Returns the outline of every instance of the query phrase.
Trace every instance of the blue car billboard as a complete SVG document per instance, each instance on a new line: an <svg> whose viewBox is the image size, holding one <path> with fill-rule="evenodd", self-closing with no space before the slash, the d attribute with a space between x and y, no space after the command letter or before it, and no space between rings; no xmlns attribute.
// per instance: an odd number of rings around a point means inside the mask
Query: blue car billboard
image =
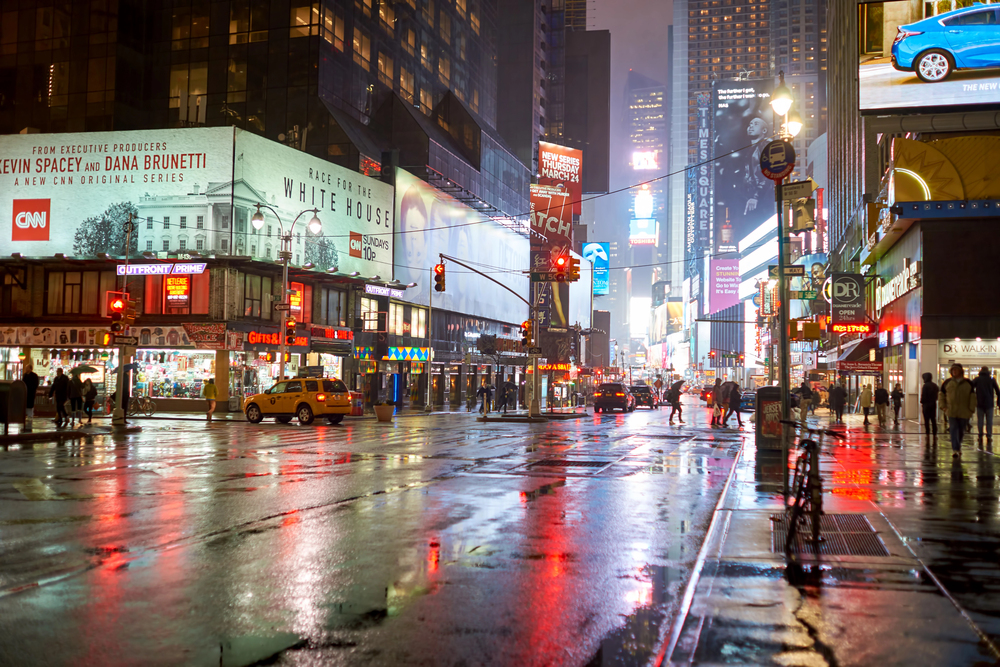
<svg viewBox="0 0 1000 667"><path fill-rule="evenodd" d="M608 295L610 290L610 242L592 242L584 244L582 251L583 258L591 262L593 266L593 295Z"/></svg>
<svg viewBox="0 0 1000 667"><path fill-rule="evenodd" d="M889 110L944 108L951 106L1000 105L1000 5L977 3L936 14L943 4L903 1L862 4L859 9L860 47L859 83L861 112L883 113Z"/></svg>

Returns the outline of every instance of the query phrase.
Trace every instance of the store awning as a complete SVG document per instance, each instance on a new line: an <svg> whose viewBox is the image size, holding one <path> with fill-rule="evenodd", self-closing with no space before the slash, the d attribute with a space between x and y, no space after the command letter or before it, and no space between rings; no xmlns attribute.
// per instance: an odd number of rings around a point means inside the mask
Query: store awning
<svg viewBox="0 0 1000 667"><path fill-rule="evenodd" d="M850 349L843 351L837 362L836 367L839 372L855 372L865 374L882 372L883 363L881 355L877 355L877 361L870 361L870 350L878 350L878 337L870 337L861 340Z"/></svg>
<svg viewBox="0 0 1000 667"><path fill-rule="evenodd" d="M863 361L869 361L870 354L868 353L873 349L878 349L878 340L877 335L859 340L849 347L846 346L838 358L838 365L840 362Z"/></svg>

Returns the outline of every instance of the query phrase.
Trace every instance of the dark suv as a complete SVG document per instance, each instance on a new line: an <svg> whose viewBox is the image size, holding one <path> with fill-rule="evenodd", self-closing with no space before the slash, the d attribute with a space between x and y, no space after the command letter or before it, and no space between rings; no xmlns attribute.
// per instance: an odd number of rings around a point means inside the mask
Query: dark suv
<svg viewBox="0 0 1000 667"><path fill-rule="evenodd" d="M636 407L645 406L654 409L657 407L657 402L656 397L649 386L643 385L630 386L631 392L635 398L636 402Z"/></svg>
<svg viewBox="0 0 1000 667"><path fill-rule="evenodd" d="M624 412L631 412L635 410L636 400L626 385L619 383L606 383L598 386L597 390L593 394L595 412L605 412L611 410L618 409Z"/></svg>

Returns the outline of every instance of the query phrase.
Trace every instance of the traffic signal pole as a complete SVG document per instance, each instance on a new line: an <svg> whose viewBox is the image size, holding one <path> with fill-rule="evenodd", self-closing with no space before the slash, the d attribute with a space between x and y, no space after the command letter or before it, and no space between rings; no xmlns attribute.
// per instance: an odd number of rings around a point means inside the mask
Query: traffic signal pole
<svg viewBox="0 0 1000 667"><path fill-rule="evenodd" d="M427 334L429 347L428 352L428 358L426 368L426 397L425 413L432 413L432 394L431 390L432 380L432 365L434 353L432 334L433 292L434 292L433 285L435 281L435 268L431 266L430 273L430 282L427 327Z"/></svg>
<svg viewBox="0 0 1000 667"><path fill-rule="evenodd" d="M125 380L124 369L126 362L126 349L125 345L118 345L118 363L116 383L116 403L112 415L112 425L125 425L125 411L128 405L124 403L124 384ZM128 269L130 250L130 241L134 226L130 212L126 227L126 242L124 251L125 259L125 271L123 277L123 293L127 292ZM125 296L126 303L129 297ZM128 333L127 329L122 333Z"/></svg>

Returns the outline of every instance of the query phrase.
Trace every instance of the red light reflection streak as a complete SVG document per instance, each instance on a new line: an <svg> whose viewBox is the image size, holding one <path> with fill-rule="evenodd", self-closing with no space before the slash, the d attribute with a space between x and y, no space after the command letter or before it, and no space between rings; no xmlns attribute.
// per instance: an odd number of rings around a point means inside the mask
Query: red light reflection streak
<svg viewBox="0 0 1000 667"><path fill-rule="evenodd" d="M865 488L872 484L872 467L875 463L872 453L865 454L864 451L842 446L832 448L831 454L840 465L842 469L832 471L831 493L849 499L863 501L876 501L876 495L872 488Z"/></svg>

